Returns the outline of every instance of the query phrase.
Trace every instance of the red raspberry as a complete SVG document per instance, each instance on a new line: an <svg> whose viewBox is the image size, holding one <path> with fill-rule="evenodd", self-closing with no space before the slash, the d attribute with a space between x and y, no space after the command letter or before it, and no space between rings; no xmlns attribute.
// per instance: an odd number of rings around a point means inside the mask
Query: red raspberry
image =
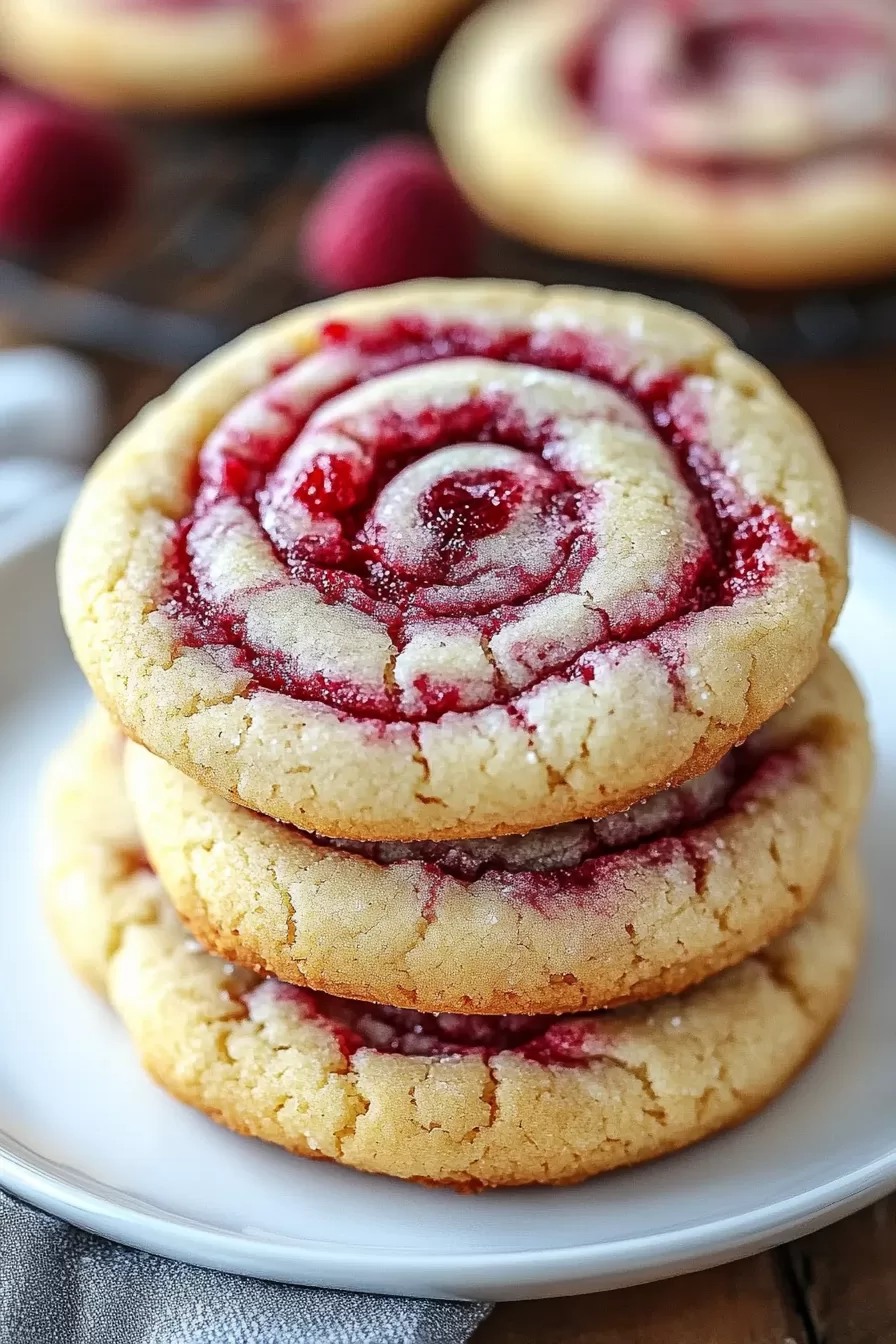
<svg viewBox="0 0 896 1344"><path fill-rule="evenodd" d="M477 220L453 183L435 152L423 141L400 137L383 141L353 156L326 186L307 214L299 236L299 249L306 275L326 289L339 290L371 287L424 276L464 277L476 272Z"/></svg>
<svg viewBox="0 0 896 1344"><path fill-rule="evenodd" d="M0 94L0 243L17 246L37 246L104 225L127 205L134 179L132 159L128 147L113 125L91 112L61 105L24 93L12 91Z"/></svg>

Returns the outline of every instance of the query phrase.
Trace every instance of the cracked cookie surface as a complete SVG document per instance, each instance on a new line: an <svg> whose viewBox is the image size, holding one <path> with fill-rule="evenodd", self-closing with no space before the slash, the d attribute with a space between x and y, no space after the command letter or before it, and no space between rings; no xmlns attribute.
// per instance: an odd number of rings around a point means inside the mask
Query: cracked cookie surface
<svg viewBox="0 0 896 1344"><path fill-rule="evenodd" d="M120 756L114 729L99 715L63 750L52 772L46 810L48 860L45 891L57 937L78 970L85 970L84 911L89 904L97 943L89 959L149 1071L172 1094L238 1132L266 1139L301 1155L327 1158L366 1170L465 1189L529 1183L565 1183L670 1152L747 1118L780 1091L822 1041L846 1002L860 951L864 908L859 873L850 855L799 925L756 955L687 993L632 1007L554 1019L439 1017L339 999L264 979L202 952L177 920L155 875L145 876L147 902L132 919L121 904L119 851L132 856L133 830L109 823L106 802L122 797ZM71 901L71 883L83 871L82 898Z"/></svg>
<svg viewBox="0 0 896 1344"><path fill-rule="evenodd" d="M732 284L787 287L890 272L896 258L896 181L892 151L896 114L892 73L896 52L896 19L890 0L841 0L757 6L754 0L719 5L708 0L681 5L659 0L492 0L465 22L438 65L430 94L430 122L452 174L482 216L504 231L565 255L699 274Z"/></svg>
<svg viewBox="0 0 896 1344"><path fill-rule="evenodd" d="M707 774L616 815L493 840L417 843L326 842L234 805L131 743L125 755L129 791L148 853L180 915L204 946L233 961L292 982L338 994L431 1011L501 1013L567 1012L679 991L753 952L799 919L852 840L867 793L870 751L861 695L844 663L830 649L793 702Z"/></svg>
<svg viewBox="0 0 896 1344"><path fill-rule="evenodd" d="M263 103L347 83L397 64L417 50L467 6L465 0L340 0L338 6L321 0L1 0L0 31L7 67L28 84L83 102L115 107L157 110L224 110L243 104Z"/></svg>
<svg viewBox="0 0 896 1344"><path fill-rule="evenodd" d="M423 283L349 296L289 314L213 356L139 417L92 471L67 532L59 566L64 615L74 650L95 692L129 736L212 789L265 814L326 835L375 840L468 838L512 833L622 810L651 793L702 773L776 711L814 668L845 592L845 512L832 468L811 426L768 374L701 319L642 298L508 282Z"/></svg>

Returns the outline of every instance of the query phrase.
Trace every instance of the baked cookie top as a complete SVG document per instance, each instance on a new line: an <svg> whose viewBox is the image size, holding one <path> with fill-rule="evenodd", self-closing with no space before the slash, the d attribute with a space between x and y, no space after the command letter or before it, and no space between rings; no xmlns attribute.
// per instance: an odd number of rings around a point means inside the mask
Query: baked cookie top
<svg viewBox="0 0 896 1344"><path fill-rule="evenodd" d="M790 704L708 773L652 797L623 813L495 839L417 842L325 842L239 807L132 744L125 755L127 782L147 851L179 914L204 945L231 961L331 993L430 1011L501 1013L567 1012L678 991L754 952L801 916L852 840L867 793L870 752L860 693L837 655L827 650L819 667Z"/></svg>
<svg viewBox="0 0 896 1344"><path fill-rule="evenodd" d="M86 930L117 929L114 946L98 941L89 955L151 1074L174 1095L241 1133L263 1138L296 1152L410 1179L471 1189L494 1185L567 1182L662 1155L747 1118L784 1086L830 1029L847 997L860 952L864 905L856 864L850 856L799 926L760 953L683 995L622 1009L564 1018L428 1014L349 1001L263 978L204 953L175 918L157 878L148 872L156 904L123 918L120 884L97 880L96 854L107 855L106 874L113 871L120 836L108 833L101 804L113 784L121 795L120 757L113 728L97 719L64 750L58 762L47 801L47 841L54 854L47 877L47 903L63 950L82 970ZM66 886L81 871L92 918L70 902ZM80 798L68 787L81 778Z"/></svg>
<svg viewBox="0 0 896 1344"><path fill-rule="evenodd" d="M492 0L467 21L450 45L436 73L431 101L432 128L455 176L482 212L501 227L550 248L578 255L691 271L736 283L781 285L855 276L892 267L896 249L893 220L896 195L896 12L889 0L690 0Z"/></svg>
<svg viewBox="0 0 896 1344"><path fill-rule="evenodd" d="M337 5L328 0L0 0L0 31L6 67L31 84L84 101L111 106L155 110L225 110L241 103L261 103L297 94L317 92L395 64L421 46L468 5L465 0L342 0Z"/></svg>
<svg viewBox="0 0 896 1344"><path fill-rule="evenodd" d="M367 839L428 839L508 833L623 809L646 794L704 771L778 709L813 669L845 591L845 512L835 476L815 433L773 378L705 322L674 308L632 296L504 282L426 283L349 296L296 312L251 333L207 361L143 413L93 470L69 526L59 563L63 610L75 652L97 695L129 735L213 789L268 815L326 834Z"/></svg>

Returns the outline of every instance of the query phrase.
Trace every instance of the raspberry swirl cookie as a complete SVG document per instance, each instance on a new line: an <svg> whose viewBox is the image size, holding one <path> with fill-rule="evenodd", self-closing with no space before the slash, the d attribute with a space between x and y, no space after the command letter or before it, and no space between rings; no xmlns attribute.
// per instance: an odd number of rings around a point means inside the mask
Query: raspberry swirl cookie
<svg viewBox="0 0 896 1344"><path fill-rule="evenodd" d="M467 1190L486 1186L569 1182L668 1153L748 1117L783 1088L822 1041L845 1004L859 955L863 922L861 882L854 861L847 858L801 924L764 951L678 998L576 1017L430 1015L332 997L257 976L202 952L180 926L152 874L155 909L141 903L132 919L121 912L119 836L107 826L106 801L122 794L117 733L98 719L63 751L48 798L48 903L64 952L82 969L86 942L83 914L99 938L89 957L150 1072L170 1093L240 1133L265 1139L304 1156L326 1158L366 1170ZM84 899L73 903L69 892L80 876ZM117 938L109 944L103 931L115 926Z"/></svg>
<svg viewBox="0 0 896 1344"><path fill-rule="evenodd" d="M215 110L313 92L362 77L395 64L412 54L468 5L465 0L0 0L0 32L5 66L28 83L79 101L110 106L156 110Z"/></svg>
<svg viewBox="0 0 896 1344"><path fill-rule="evenodd" d="M888 0L519 0L495 0L467 22L448 49L437 72L431 102L432 126L452 172L482 214L507 231L563 254L688 271L737 284L792 285L868 275L891 269L896 258L896 8Z"/></svg>
<svg viewBox="0 0 896 1344"><path fill-rule="evenodd" d="M331 993L435 1012L524 1013L568 1012L679 991L754 952L801 917L853 837L868 787L869 747L860 694L844 665L830 650L794 702L707 773L618 814L497 839L404 843L326 842L237 807L133 744L125 757L130 792L150 858L181 917L204 946L233 962Z"/></svg>
<svg viewBox="0 0 896 1344"><path fill-rule="evenodd" d="M774 713L813 669L842 601L845 581L845 513L833 470L812 428L770 375L695 316L641 298L513 283L423 283L346 297L285 316L212 357L141 415L92 472L67 532L60 563L63 609L75 652L97 696L131 737L213 790L280 820L334 837L415 840L499 835L620 811L649 794L703 772Z"/></svg>

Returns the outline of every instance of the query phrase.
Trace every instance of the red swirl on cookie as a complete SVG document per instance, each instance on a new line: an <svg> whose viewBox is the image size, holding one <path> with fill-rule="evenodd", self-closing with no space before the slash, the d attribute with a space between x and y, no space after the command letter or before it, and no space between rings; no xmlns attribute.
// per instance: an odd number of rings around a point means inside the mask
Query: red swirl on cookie
<svg viewBox="0 0 896 1344"><path fill-rule="evenodd" d="M258 687L376 720L414 722L504 703L552 677L590 681L594 653L645 640L675 674L674 629L689 615L760 593L784 559L809 559L812 551L774 504L747 496L708 443L700 377L639 366L637 348L579 328L512 328L405 318L365 328L333 323L323 329L319 349L280 373L227 414L200 450L195 503L171 542L164 609L185 645L202 646Z"/></svg>
<svg viewBox="0 0 896 1344"><path fill-rule="evenodd" d="M896 135L896 13L888 0L732 0L617 0L573 52L567 72L572 91L594 117L648 157L667 164L697 169L770 168L837 152L866 149L893 151Z"/></svg>

